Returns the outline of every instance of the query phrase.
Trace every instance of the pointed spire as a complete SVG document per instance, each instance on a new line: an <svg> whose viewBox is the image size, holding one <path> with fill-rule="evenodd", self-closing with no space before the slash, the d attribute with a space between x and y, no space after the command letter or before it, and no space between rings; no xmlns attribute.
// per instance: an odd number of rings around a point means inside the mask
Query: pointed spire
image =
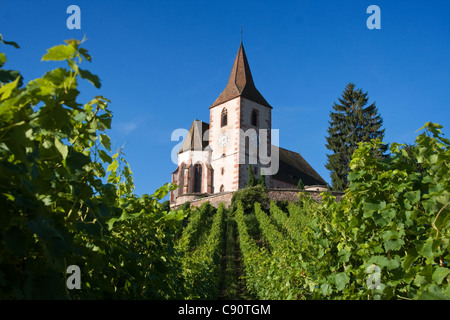
<svg viewBox="0 0 450 320"><path fill-rule="evenodd" d="M210 108L218 105L240 96L262 105L272 108L269 104L255 87L248 62L243 45L242 40L241 43L226 87Z"/></svg>

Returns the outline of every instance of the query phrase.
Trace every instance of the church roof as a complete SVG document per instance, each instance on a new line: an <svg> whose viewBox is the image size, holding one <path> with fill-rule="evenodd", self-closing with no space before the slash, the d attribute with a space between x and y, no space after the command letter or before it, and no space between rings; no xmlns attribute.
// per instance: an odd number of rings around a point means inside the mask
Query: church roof
<svg viewBox="0 0 450 320"><path fill-rule="evenodd" d="M242 42L241 43L238 52L236 56L228 82L226 87L223 91L211 106L210 108L218 105L240 96L247 99L262 105L272 108L270 105L256 88L253 80L248 62Z"/></svg>
<svg viewBox="0 0 450 320"><path fill-rule="evenodd" d="M209 136L208 134L209 124L196 119L195 119L190 128L189 132L184 141L178 153L181 153L187 151L202 151L208 146L209 142ZM205 134L206 131L206 136Z"/></svg>
<svg viewBox="0 0 450 320"><path fill-rule="evenodd" d="M274 179L292 184L296 186L300 178L301 178L304 185L327 185L326 181L319 175L299 153L288 150L277 146L272 146L279 149L279 169L277 173L273 176L273 180Z"/></svg>

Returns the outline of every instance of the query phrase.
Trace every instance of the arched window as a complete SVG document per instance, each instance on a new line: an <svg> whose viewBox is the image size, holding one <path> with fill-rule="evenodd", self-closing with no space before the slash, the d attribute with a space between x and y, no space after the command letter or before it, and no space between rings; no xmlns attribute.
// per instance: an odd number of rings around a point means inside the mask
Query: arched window
<svg viewBox="0 0 450 320"><path fill-rule="evenodd" d="M251 124L255 126L258 126L258 111L255 109L253 109L251 116Z"/></svg>
<svg viewBox="0 0 450 320"><path fill-rule="evenodd" d="M180 186L178 190L179 190L179 196L183 194L184 192L185 180L184 182L185 165L183 162L179 168L179 177L178 182L179 186Z"/></svg>
<svg viewBox="0 0 450 320"><path fill-rule="evenodd" d="M193 189L194 193L199 193L201 192L202 174L202 168L201 164L195 164L194 167L194 187Z"/></svg>
<svg viewBox="0 0 450 320"><path fill-rule="evenodd" d="M227 110L225 107L222 111L221 116L221 127L223 127L227 125Z"/></svg>
<svg viewBox="0 0 450 320"><path fill-rule="evenodd" d="M224 191L224 185L221 185L220 188L220 193L223 193Z"/></svg>

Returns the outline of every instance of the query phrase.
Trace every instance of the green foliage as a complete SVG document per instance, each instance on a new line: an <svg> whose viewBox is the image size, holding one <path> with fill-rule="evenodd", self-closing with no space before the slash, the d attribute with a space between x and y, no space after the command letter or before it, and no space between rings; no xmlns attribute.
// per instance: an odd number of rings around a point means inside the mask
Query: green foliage
<svg viewBox="0 0 450 320"><path fill-rule="evenodd" d="M245 213L249 213L253 211L254 207L254 203L259 202L265 207L268 205L268 198L266 188L260 185L257 185L253 187L248 187L244 189L239 190L234 193L232 198L230 207L233 212L237 209L237 204L239 201L242 203Z"/></svg>
<svg viewBox="0 0 450 320"><path fill-rule="evenodd" d="M112 155L110 139L106 132L111 127L112 114L108 107L109 100L99 95L84 104L79 103L78 81L84 78L99 88L101 84L98 77L78 66L83 60L92 61L90 56L77 39L49 49L43 60L66 61L68 68L57 68L24 85L20 72L3 69L7 56L0 52L0 171L0 299L216 299L219 295L226 212L222 204L217 210L207 203L196 209L187 203L179 210L171 212L167 202L159 203L175 186L167 183L151 195L135 196L131 169L120 149ZM349 163L348 185L345 196L339 201L325 191L319 204L305 192L299 192L299 201L279 207L273 202L269 204L265 187L259 184L236 192L232 201L246 286L251 295L261 299L450 299L449 239L450 233L450 141L443 137L440 124L426 123L414 145L391 144L389 156L379 157L385 146L377 140L358 144ZM81 290L67 290L66 271L70 264L81 268ZM14 42L6 41L0 35L0 43L19 47ZM365 97L356 101L364 106Z"/></svg>
<svg viewBox="0 0 450 320"><path fill-rule="evenodd" d="M333 190L342 191L346 189L348 185L349 164L353 153L359 142L367 142L373 139L378 139L382 140L384 136L384 129L381 128L383 122L374 103L367 106L368 98L367 93L363 93L361 89L355 90L355 84L349 83L345 89L338 103L333 103L333 110L330 114L331 121L329 123L327 142L326 146L333 154L327 155L328 159L325 167L330 171L332 182ZM381 150L377 150L374 154L379 156L386 151L387 146L381 145Z"/></svg>
<svg viewBox="0 0 450 320"><path fill-rule="evenodd" d="M219 295L219 286L221 274L221 259L223 246L225 226L225 209L223 204L220 204L217 210L214 210L214 217L210 231L203 232L208 235L204 241L198 241L194 251L186 250L183 258L183 274L185 279L186 293L185 299L216 299Z"/></svg>
<svg viewBox="0 0 450 320"><path fill-rule="evenodd" d="M161 206L161 210L164 211L169 212L170 210L170 202L171 201L167 200L163 202L162 202Z"/></svg>
<svg viewBox="0 0 450 320"><path fill-rule="evenodd" d="M345 272L351 279L361 277L369 264L376 263L381 269L381 289L372 292L366 288L357 290L358 280L350 282L342 292L356 298L369 296L387 299L396 298L406 298L421 299L431 295L450 298L449 281L439 282L442 268L448 268L448 244L450 237L449 231L450 171L450 144L448 139L442 137L440 125L428 123L422 128L426 131L419 135L414 146L392 144L390 157L380 159L373 156L374 151L379 149L380 142L375 141L365 144L360 143L350 163L351 170L349 190L344 198L332 211L331 227L335 225L339 242L335 243L341 251L341 255L347 257Z"/></svg>
<svg viewBox="0 0 450 320"><path fill-rule="evenodd" d="M245 274L245 279L248 290L253 294L260 297L259 291L264 290L264 287L270 283L262 272L264 270L265 266L269 264L269 256L265 250L260 251L253 238L249 235L246 223L245 224L244 210L241 202L239 200L236 204L235 219L237 223L239 238L239 242Z"/></svg>
<svg viewBox="0 0 450 320"><path fill-rule="evenodd" d="M289 237L294 241L301 242L302 233L301 232L303 225L301 218L298 216L293 215L289 215L279 208L276 203L272 201L270 205L270 213L274 220L282 231Z"/></svg>
<svg viewBox="0 0 450 320"><path fill-rule="evenodd" d="M209 229L209 218L213 215L215 211L208 201L199 208L194 207L190 211L190 215L188 218L188 222L187 226L183 229L182 234L178 242L178 245L182 253L194 250L199 242L201 238Z"/></svg>
<svg viewBox="0 0 450 320"><path fill-rule="evenodd" d="M249 163L248 168L248 174L249 178L247 184L247 188L256 186L257 184L258 186L258 182L253 172L252 166Z"/></svg>
<svg viewBox="0 0 450 320"><path fill-rule="evenodd" d="M181 205L180 208L182 210L188 211L190 208L190 201L187 201Z"/></svg>
<svg viewBox="0 0 450 320"><path fill-rule="evenodd" d="M133 194L134 187L131 170L121 150L111 156L111 142L105 131L111 127L112 114L108 107L109 100L99 95L84 104L79 103L78 81L88 79L95 87L100 88L99 78L78 66L83 60L92 61L90 56L78 40L69 40L64 44L50 48L41 60L66 61L68 68L61 67L47 72L41 77L22 85L20 73L2 69L7 57L0 53L0 202L1 210L0 241L0 299L55 299L74 298L101 299L105 298L162 299L182 296L181 262L175 249L175 238L183 218L183 211L164 212L159 201L176 187L166 184L152 195L137 196ZM66 285L66 270L69 265L78 265L81 270L81 290L67 290ZM2 44L18 45L1 39Z"/></svg>
<svg viewBox="0 0 450 320"><path fill-rule="evenodd" d="M263 175L263 171L261 168L260 175L260 176L258 180L258 185L259 185L264 188L267 188L266 183L266 179L264 173Z"/></svg>
<svg viewBox="0 0 450 320"><path fill-rule="evenodd" d="M269 247L265 246L260 247L250 235L246 223L242 204L238 201L235 217L238 227L240 241L239 242L242 255L245 274L245 279L248 291L259 299L298 299L302 297L302 293L299 287L302 271L300 267L299 251L293 243L285 239L272 222L265 212L263 212L259 203L255 203L255 214L259 222L261 231Z"/></svg>
<svg viewBox="0 0 450 320"><path fill-rule="evenodd" d="M298 182L297 186L297 190L302 191L304 190L304 185L302 179L299 179Z"/></svg>
<svg viewBox="0 0 450 320"><path fill-rule="evenodd" d="M450 237L450 143L442 134L440 125L428 123L424 126L425 132L417 137L415 145L409 146L392 143L389 157L381 158L373 155L380 149L380 143L376 140L358 146L350 164L349 186L345 196L338 202L331 194L323 193L319 204L302 192L297 203L290 203L287 207L288 214L271 202L269 215L256 203L254 211L264 242L261 247L249 234L245 219L243 207L239 202L235 216L238 224L241 250L243 257L246 282L249 290L261 299L450 299L449 241Z"/></svg>

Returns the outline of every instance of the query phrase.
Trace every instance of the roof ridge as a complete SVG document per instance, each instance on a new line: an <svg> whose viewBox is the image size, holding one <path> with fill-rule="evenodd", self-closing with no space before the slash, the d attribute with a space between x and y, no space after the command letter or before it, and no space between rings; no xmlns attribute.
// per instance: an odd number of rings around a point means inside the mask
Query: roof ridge
<svg viewBox="0 0 450 320"><path fill-rule="evenodd" d="M205 133L209 128L209 124L197 119L195 119L190 127L186 136L178 153L181 153L187 151L199 151L203 150L208 145L208 141L203 141L203 137Z"/></svg>

